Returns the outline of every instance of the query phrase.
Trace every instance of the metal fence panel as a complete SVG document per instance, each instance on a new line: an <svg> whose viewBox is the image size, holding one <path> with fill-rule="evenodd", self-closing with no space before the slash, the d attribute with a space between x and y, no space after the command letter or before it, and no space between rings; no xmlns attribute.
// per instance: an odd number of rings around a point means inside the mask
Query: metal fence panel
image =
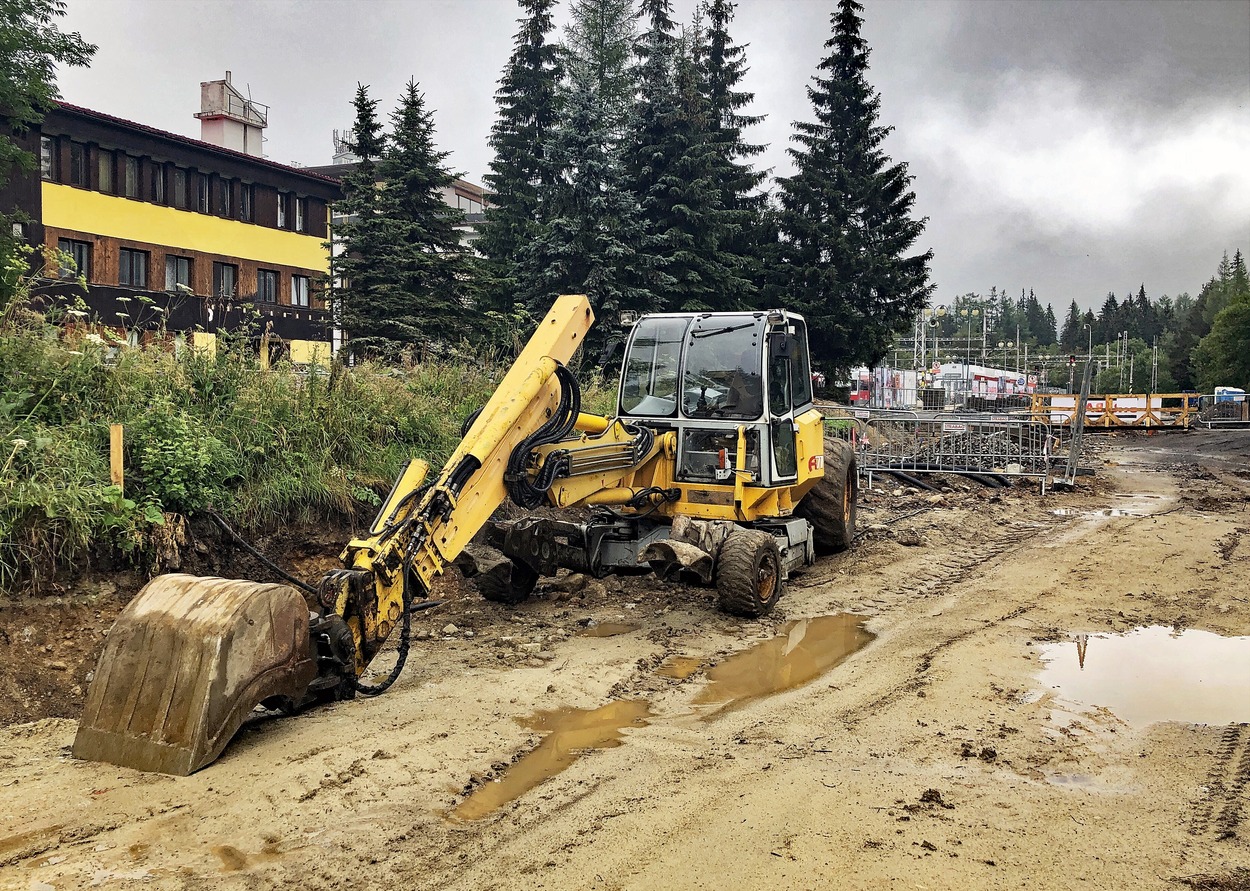
<svg viewBox="0 0 1250 891"><path fill-rule="evenodd" d="M1045 423L1021 420L881 419L874 418L866 422L859 436L857 452L860 469L866 471L900 471L908 473L1005 474L1044 478L1049 474L1050 459L1055 440Z"/></svg>

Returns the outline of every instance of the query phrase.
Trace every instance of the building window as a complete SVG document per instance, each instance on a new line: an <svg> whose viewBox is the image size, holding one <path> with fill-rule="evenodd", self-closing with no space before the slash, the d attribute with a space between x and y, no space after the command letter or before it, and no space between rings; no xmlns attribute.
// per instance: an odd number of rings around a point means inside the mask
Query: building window
<svg viewBox="0 0 1250 891"><path fill-rule="evenodd" d="M232 181L225 179L219 180L218 195L218 206L217 210L218 214L224 217L230 217L232 214Z"/></svg>
<svg viewBox="0 0 1250 891"><path fill-rule="evenodd" d="M202 213L209 213L210 189L210 183L207 175L197 175L198 185L198 210Z"/></svg>
<svg viewBox="0 0 1250 891"><path fill-rule="evenodd" d="M133 287L146 289L149 254L143 251L121 248L119 252L119 284Z"/></svg>
<svg viewBox="0 0 1250 891"><path fill-rule="evenodd" d="M109 194L114 191L113 180L113 169L114 157L112 153L98 148L97 152L98 190Z"/></svg>
<svg viewBox="0 0 1250 891"><path fill-rule="evenodd" d="M277 271L261 269L258 272L258 285L257 300L266 303L276 303L278 299L279 273Z"/></svg>
<svg viewBox="0 0 1250 891"><path fill-rule="evenodd" d="M240 185L239 196L239 219L248 222L253 221L253 188L251 184L244 183Z"/></svg>
<svg viewBox="0 0 1250 891"><path fill-rule="evenodd" d="M190 284L191 262L190 258L172 255L166 255L166 263L165 290L171 292L178 290L180 285L190 291Z"/></svg>
<svg viewBox="0 0 1250 891"><path fill-rule="evenodd" d="M296 275L292 275L291 304L294 306L309 307L309 288L310 280L308 276Z"/></svg>
<svg viewBox="0 0 1250 891"><path fill-rule="evenodd" d="M129 198L137 198L139 194L139 159L135 157L125 156L125 164L123 194Z"/></svg>
<svg viewBox="0 0 1250 891"><path fill-rule="evenodd" d="M81 275L85 278L90 279L91 244L87 242L67 239L58 239L58 250L72 260L72 265L61 264L60 277L65 278L71 278Z"/></svg>
<svg viewBox="0 0 1250 891"><path fill-rule="evenodd" d="M187 178L187 171L181 168L175 168L173 178L173 202L174 206L180 209L188 209Z"/></svg>
<svg viewBox="0 0 1250 891"><path fill-rule="evenodd" d="M41 175L44 180L59 181L56 147L56 143L54 137L42 136L41 141L41 155L40 159Z"/></svg>
<svg viewBox="0 0 1250 891"><path fill-rule="evenodd" d="M293 198L295 222L295 231L300 232L305 232L305 199L298 197Z"/></svg>
<svg viewBox="0 0 1250 891"><path fill-rule="evenodd" d="M287 196L282 193L278 193L277 216L277 227L283 229L287 228Z"/></svg>
<svg viewBox="0 0 1250 891"><path fill-rule="evenodd" d="M229 298L236 295L237 265L214 262L213 267L213 292L215 296Z"/></svg>
<svg viewBox="0 0 1250 891"><path fill-rule="evenodd" d="M164 165L155 162L152 167L152 199L155 203L163 205L166 204L166 182Z"/></svg>
<svg viewBox="0 0 1250 891"><path fill-rule="evenodd" d="M74 186L87 187L86 151L85 146L79 143L70 143L70 184Z"/></svg>

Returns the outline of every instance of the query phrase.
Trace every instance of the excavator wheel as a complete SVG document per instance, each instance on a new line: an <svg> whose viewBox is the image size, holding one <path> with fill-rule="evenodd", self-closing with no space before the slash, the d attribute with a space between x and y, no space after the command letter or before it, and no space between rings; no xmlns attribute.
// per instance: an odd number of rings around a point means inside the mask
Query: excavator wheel
<svg viewBox="0 0 1250 891"><path fill-rule="evenodd" d="M827 439L825 445L824 477L804 496L794 510L795 515L806 519L813 525L813 541L818 554L830 554L849 549L855 535L858 478L853 448L845 440Z"/></svg>
<svg viewBox="0 0 1250 891"><path fill-rule="evenodd" d="M73 749L74 757L174 775L187 775L214 761L258 703L266 702L293 705L302 701L318 673L309 635L310 612L301 594L285 585L171 574L151 580L122 611L109 633L89 689Z"/></svg>
<svg viewBox="0 0 1250 891"><path fill-rule="evenodd" d="M721 546L716 563L716 583L719 607L724 612L747 617L758 617L770 612L783 591L780 553L775 537L761 530L738 529L731 533Z"/></svg>

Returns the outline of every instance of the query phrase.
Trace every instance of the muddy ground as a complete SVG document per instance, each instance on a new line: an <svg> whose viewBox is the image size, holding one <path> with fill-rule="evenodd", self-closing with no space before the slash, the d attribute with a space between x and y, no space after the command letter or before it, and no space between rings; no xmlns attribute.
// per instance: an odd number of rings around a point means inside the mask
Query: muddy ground
<svg viewBox="0 0 1250 891"><path fill-rule="evenodd" d="M713 592L644 580L562 581L514 610L483 602L455 578L439 593L451 602L421 619L410 667L388 695L248 725L216 764L189 778L169 778L70 758L74 719L104 631L138 579L96 580L59 600L0 603L0 807L0 888L599 888L1248 888L1250 879L1250 673L1240 677L1244 646L1219 658L1228 686L1214 692L1184 686L1184 661L1152 650L1157 638L1129 635L1144 648L1124 655L1117 634L1164 625L1163 641L1186 641L1215 652L1217 637L1250 636L1250 431L1109 437L1098 441L1097 474L1066 495L952 485L938 502L879 478L860 504L861 536L853 549L794 577L773 616L748 623L715 612ZM1100 668L1170 665L1136 703L1120 705L1114 693L1082 694L1052 669L1093 676ZM330 535L293 555L300 570L316 569L338 546ZM1164 720L1173 702L1209 709L1185 722ZM1129 675L1112 688L1141 686Z"/></svg>

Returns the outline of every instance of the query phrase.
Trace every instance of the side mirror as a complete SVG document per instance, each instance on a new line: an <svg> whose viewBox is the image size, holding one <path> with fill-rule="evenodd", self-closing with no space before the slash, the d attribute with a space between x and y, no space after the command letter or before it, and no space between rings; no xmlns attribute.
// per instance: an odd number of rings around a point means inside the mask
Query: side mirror
<svg viewBox="0 0 1250 891"><path fill-rule="evenodd" d="M771 332L768 336L769 359L793 359L795 352L795 338L787 332Z"/></svg>

